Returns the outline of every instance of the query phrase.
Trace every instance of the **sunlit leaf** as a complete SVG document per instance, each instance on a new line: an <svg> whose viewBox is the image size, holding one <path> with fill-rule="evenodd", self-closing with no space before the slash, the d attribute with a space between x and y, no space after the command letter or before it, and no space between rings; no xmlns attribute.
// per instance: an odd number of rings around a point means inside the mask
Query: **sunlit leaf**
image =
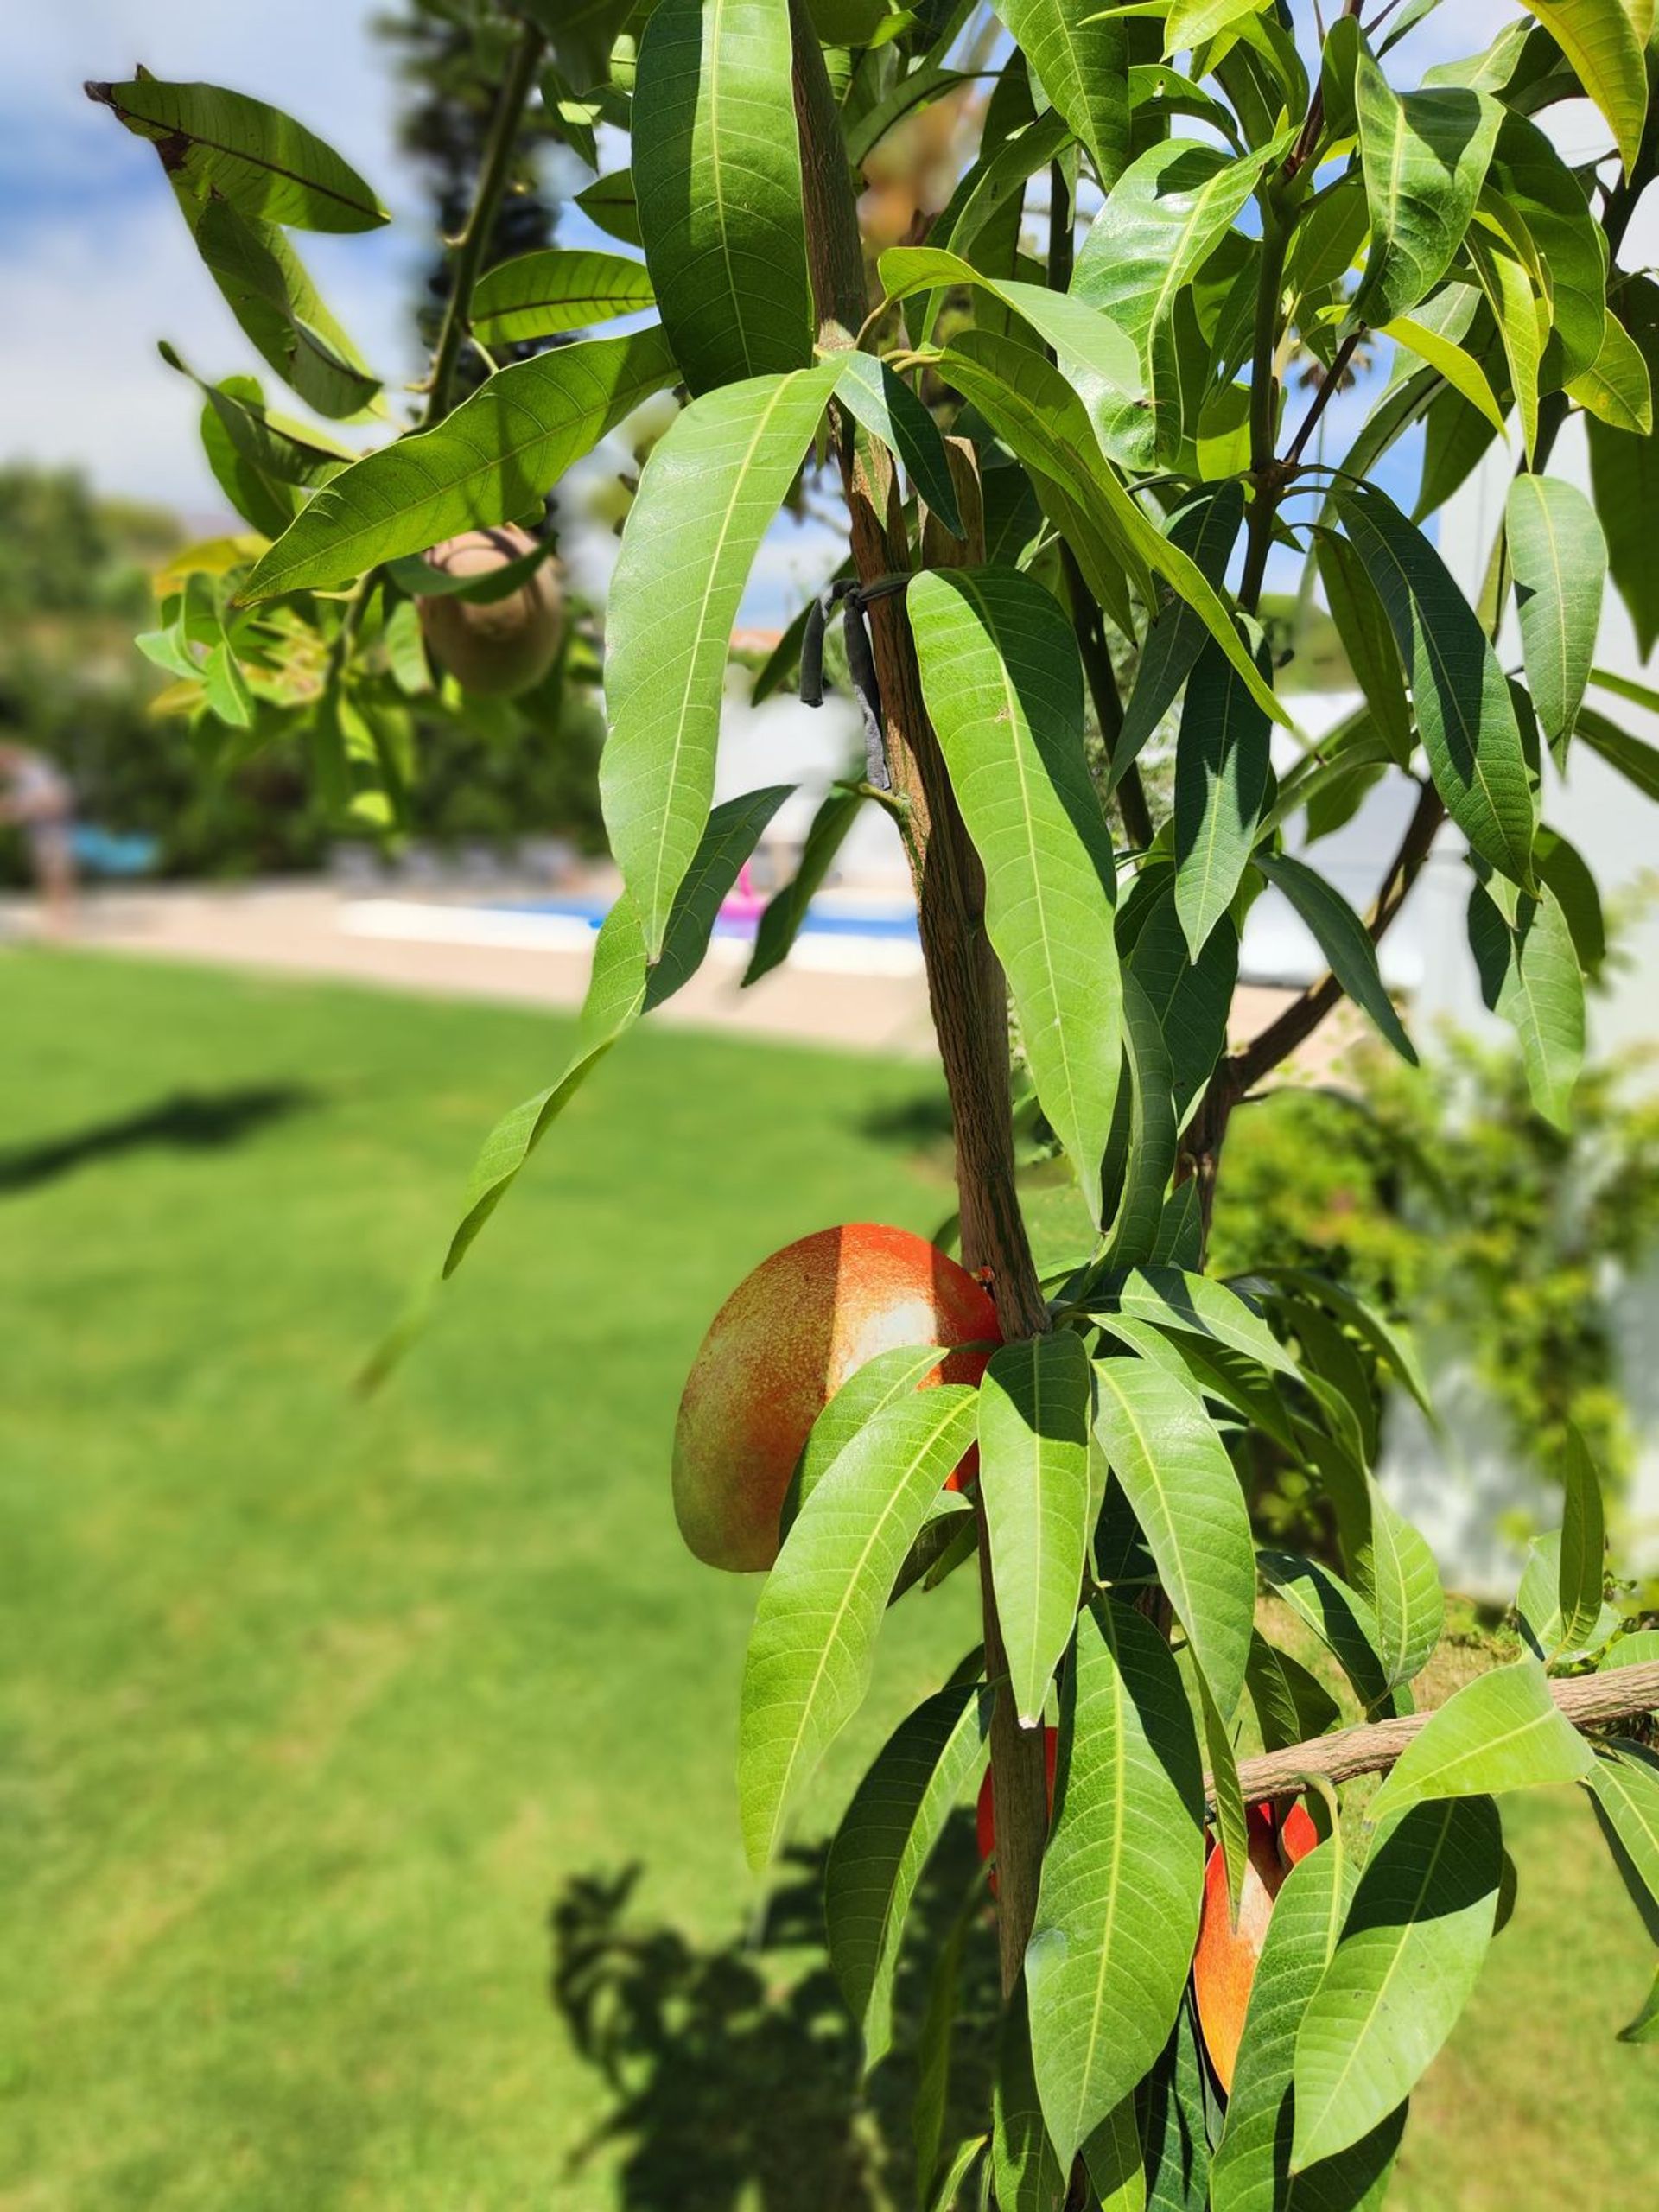
<svg viewBox="0 0 1659 2212"><path fill-rule="evenodd" d="M813 438L839 370L831 360L786 376L758 378L707 392L681 413L648 457L623 536L607 603L605 686L609 731L601 767L601 798L613 852L639 909L650 959L657 957L678 884L701 836L711 799L729 641L751 565Z"/></svg>
<svg viewBox="0 0 1659 2212"><path fill-rule="evenodd" d="M1650 658L1659 640L1659 563L1653 558L1651 518L1659 502L1659 445L1650 435L1652 387L1659 377L1659 286L1645 277L1627 283L1618 296L1618 315L1608 315L1607 345L1591 375L1599 377L1617 352L1617 385L1624 416L1636 418L1638 430L1631 435L1605 405L1592 413L1588 427L1592 486L1597 514L1607 539L1610 575L1630 614L1643 661ZM1630 340L1622 347L1614 336L1616 328Z"/></svg>
<svg viewBox="0 0 1659 2212"><path fill-rule="evenodd" d="M549 248L503 261L484 273L474 292L470 327L486 347L535 340L648 308L654 300L649 272L639 262L594 249Z"/></svg>
<svg viewBox="0 0 1659 2212"><path fill-rule="evenodd" d="M652 283L676 358L692 392L804 367L810 359L815 321L807 261L800 151L791 85L789 0L658 0L640 40L632 118L633 181L640 232Z"/></svg>
<svg viewBox="0 0 1659 2212"><path fill-rule="evenodd" d="M1547 352L1544 388L1548 391L1590 369L1598 359L1605 339L1607 255L1605 239L1576 175L1541 129L1528 118L1510 109L1503 117L1490 178L1525 224L1550 277L1552 340Z"/></svg>
<svg viewBox="0 0 1659 2212"><path fill-rule="evenodd" d="M1125 709L1123 726L1113 747L1107 787L1114 789L1173 706L1203 648L1207 629L1197 613L1180 596L1172 594L1147 630L1142 644L1134 685ZM1243 513L1243 485L1232 482L1198 496L1179 509L1168 525L1171 542L1188 555L1213 588L1219 592Z"/></svg>
<svg viewBox="0 0 1659 2212"><path fill-rule="evenodd" d="M1337 1948L1302 2018L1295 2044L1293 2171L1301 2171L1356 2145L1398 2108L1442 2046L1475 1983L1493 1932L1503 1870L1503 1846L1497 1809L1490 1798L1473 1796L1417 1805L1378 1840L1362 1874Z"/></svg>
<svg viewBox="0 0 1659 2212"><path fill-rule="evenodd" d="M1634 166L1646 116L1649 93L1643 41L1623 0L1521 0L1529 11L1555 38L1586 91L1607 121L1628 175Z"/></svg>
<svg viewBox="0 0 1659 2212"><path fill-rule="evenodd" d="M1083 677L1071 628L1052 594L1020 571L986 569L931 572L915 578L907 594L926 702L967 827L986 868L986 929L1007 974L1039 1096L1073 1164L1092 1217L1099 1218L1100 1173L1121 1068L1121 996L1111 905L1115 881L1109 831L1088 772L1084 747Z"/></svg>
<svg viewBox="0 0 1659 2212"><path fill-rule="evenodd" d="M1204 1858L1202 1781L1197 1738L1173 1657L1151 1622L1114 1599L1098 1598L1079 1617L1074 1664L1063 1676L1062 1776L1027 1965L1036 2079L1049 2133L1065 2166L1138 2082L1162 2050L1179 2004L1198 1929Z"/></svg>
<svg viewBox="0 0 1659 2212"><path fill-rule="evenodd" d="M905 381L869 353L852 353L845 357L835 395L865 430L886 444L902 462L913 488L928 508L957 539L965 534L942 435L931 414Z"/></svg>
<svg viewBox="0 0 1659 2212"><path fill-rule="evenodd" d="M1261 854L1255 862L1268 881L1282 891L1314 937L1335 977L1345 993L1369 1014L1386 1040L1412 1065L1418 1057L1391 1002L1379 970L1375 944L1357 916L1338 891L1316 871L1292 855Z"/></svg>
<svg viewBox="0 0 1659 2212"><path fill-rule="evenodd" d="M1560 903L1546 884L1535 899L1497 880L1473 887L1469 906L1469 934L1485 1003L1516 1030L1533 1103L1541 1115L1560 1129L1570 1127L1572 1095L1583 1062L1586 1031L1584 986L1576 948Z"/></svg>
<svg viewBox="0 0 1659 2212"><path fill-rule="evenodd" d="M1659 1761L1650 1748L1630 1742L1614 1742L1589 1758L1586 1778L1600 1823L1619 1872L1651 1941L1659 1944Z"/></svg>
<svg viewBox="0 0 1659 2212"><path fill-rule="evenodd" d="M1529 687L1545 735L1554 745L1563 745L1572 732L1593 661L1607 563L1606 543L1592 504L1577 486L1563 479L1524 474L1516 476L1508 496L1506 524Z"/></svg>
<svg viewBox="0 0 1659 2212"><path fill-rule="evenodd" d="M1395 92L1368 52L1362 51L1356 68L1355 92L1360 147L1372 232L1364 277L1351 305L1355 317L1376 327L1389 323L1427 298L1446 274L1467 230L1492 156L1503 110L1491 95L1464 88L1446 87L1402 94Z"/></svg>
<svg viewBox="0 0 1659 2212"><path fill-rule="evenodd" d="M1562 1465L1565 1504L1560 1560L1559 1604L1564 1643L1570 1649L1578 1648L1593 1630L1604 1611L1605 1521L1600 1487L1593 1462L1580 1429L1569 1423Z"/></svg>
<svg viewBox="0 0 1659 2212"><path fill-rule="evenodd" d="M1257 1719L1265 1751L1277 1751L1316 1738L1338 1723L1341 1709L1317 1678L1303 1663L1269 1643L1259 1631L1253 1631L1250 1656L1247 1667L1246 1688Z"/></svg>
<svg viewBox="0 0 1659 2212"><path fill-rule="evenodd" d="M1499 435L1507 435L1503 412L1480 363L1461 347L1421 322L1402 315L1382 327L1379 334L1389 338L1432 367L1484 416Z"/></svg>
<svg viewBox="0 0 1659 2212"><path fill-rule="evenodd" d="M1196 962L1192 960L1174 900L1173 879L1166 870L1143 872L1126 908L1138 900L1145 904L1123 955L1127 975L1140 987L1160 1027L1168 1060L1173 1103L1179 1121L1207 1081L1225 1044L1227 1022L1238 974L1239 938L1230 919L1218 923L1210 934Z"/></svg>
<svg viewBox="0 0 1659 2212"><path fill-rule="evenodd" d="M1476 1676L1435 1712L1393 1768L1372 1802L1368 1816L1380 1826L1425 1802L1442 1798L1499 1795L1516 1789L1572 1783L1587 1775L1593 1762L1588 1747L1554 1701L1541 1666L1530 1658Z"/></svg>
<svg viewBox="0 0 1659 2212"><path fill-rule="evenodd" d="M834 785L816 811L802 848L795 875L772 895L757 924L753 951L741 982L747 989L787 959L812 899L822 887L863 803L857 792Z"/></svg>
<svg viewBox="0 0 1659 2212"><path fill-rule="evenodd" d="M963 1385L944 1384L903 1398L871 1420L837 1457L802 1507L760 1593L745 1666L740 1731L739 1777L743 1831L751 1864L759 1871L772 1857L786 1815L827 1748L861 1702L870 1679L874 1643L898 1571L937 1493L974 1438L976 1394Z"/></svg>
<svg viewBox="0 0 1659 2212"><path fill-rule="evenodd" d="M196 248L243 331L264 359L318 413L337 419L357 416L378 397L379 381L327 307L285 233L275 226L243 213L228 200L216 200L187 207Z"/></svg>
<svg viewBox="0 0 1659 2212"><path fill-rule="evenodd" d="M1379 1638L1375 1613L1370 1604L1331 1569L1296 1554L1263 1549L1257 1554L1258 1567L1271 1586L1326 1645L1343 1669L1359 1699L1366 1707L1410 1710L1409 1693L1391 1693L1378 1649Z"/></svg>
<svg viewBox="0 0 1659 2212"><path fill-rule="evenodd" d="M1175 857L1174 899L1190 950L1195 961L1231 904L1249 861L1271 785L1269 719L1213 641L1205 645L1187 681L1177 747L1173 813Z"/></svg>
<svg viewBox="0 0 1659 2212"><path fill-rule="evenodd" d="M539 506L549 486L674 372L673 363L660 330L652 328L630 335L568 346L501 370L433 429L415 434L365 457L324 487L258 563L242 590L244 598L258 601L296 589L337 585L399 555L419 553L467 529L493 526Z"/></svg>
<svg viewBox="0 0 1659 2212"><path fill-rule="evenodd" d="M1089 154L1101 183L1109 188L1128 157L1130 114L1127 69L1127 42L1122 24L1108 20L1089 0L996 0L997 10L1040 80L1044 90Z"/></svg>

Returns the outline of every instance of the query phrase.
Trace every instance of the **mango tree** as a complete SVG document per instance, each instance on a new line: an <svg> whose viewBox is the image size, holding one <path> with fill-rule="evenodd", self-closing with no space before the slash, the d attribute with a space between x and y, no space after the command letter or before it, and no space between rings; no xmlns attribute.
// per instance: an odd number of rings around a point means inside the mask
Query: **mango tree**
<svg viewBox="0 0 1659 2212"><path fill-rule="evenodd" d="M1651 430L1659 289L1622 251L1655 167L1652 0L1535 0L1482 54L1416 73L1408 37L1435 0L1295 11L1274 0L480 0L455 9L496 60L499 104L428 379L408 423L307 275L292 232L369 231L385 219L376 192L302 124L248 94L150 77L89 89L158 154L203 259L257 354L315 413L385 430L367 456L273 410L248 375L202 385L208 456L249 531L176 563L149 652L211 753L303 730L320 791L346 814L394 823L411 778L410 698L493 688L487 642L517 594L550 644L540 529L549 491L652 394L681 402L639 479L604 620L604 812L625 887L600 932L574 1056L486 1141L444 1267L451 1274L572 1096L631 1026L684 984L783 788L712 804L731 635L756 551L804 477L842 516L842 566L766 671L822 696L825 624L838 616L868 743L762 921L751 976L779 964L860 808L886 809L907 853L955 1139L960 1257L878 1226L825 1230L768 1262L713 1325L682 1409L675 1491L693 1546L719 1565L764 1570L740 1714L741 1822L763 1872L824 1751L861 1702L886 1611L969 1567L979 1580L979 1643L893 1735L854 1796L827 1862L829 1948L873 2064L889 2050L909 1904L950 1811L977 1787L992 1879L961 1910L996 1915L1004 1999L995 2096L976 2134L942 2138L953 1948L938 1963L916 2124L924 2205L1357 2207L1382 2201L1413 2088L1451 2031L1510 1904L1500 1800L1540 1784L1580 1789L1654 1936L1659 1930L1659 1632L1609 1600L1602 1495L1581 1450L1516 1601L1525 1652L1425 1712L1412 1690L1442 1630L1443 1591L1430 1548L1376 1481L1381 1393L1424 1391L1408 1326L1331 1274L1205 1273L1231 1118L1344 1003L1408 1060L1415 1048L1379 974L1378 950L1441 832L1467 861L1470 941L1489 1003L1514 1023L1538 1114L1568 1122L1600 925L1593 874L1548 817L1583 747L1656 798L1659 757L1621 718L1659 697L1594 661L1609 579L1648 647L1659 632ZM579 203L618 250L558 245L480 275L480 248L532 112L595 171ZM1302 563L1329 606L1363 702L1315 744L1297 730L1262 630L1263 586ZM860 234L860 177L923 108L953 103L963 149L954 189L879 256ZM1302 917L1327 969L1245 1042L1228 1041L1243 919L1269 886ZM1259 1544L1238 1472L1259 1433L1307 1473L1331 1539L1317 1560ZM1316 835L1381 786L1404 793L1400 842L1363 913L1318 867ZM1497 444L1513 475L1475 602L1454 582L1427 525ZM1034 1260L1020 1167L1036 1130L1066 1164L1074 1192L1071 1248ZM1587 99L1599 121L1587 158L1560 152L1556 108ZM1325 1680L1262 1629L1291 1617L1331 1660ZM1550 467L1573 418L1588 432L1588 487ZM1141 772L1173 731L1173 794ZM1659 1995L1622 2033L1659 2036ZM466 356L488 373L456 404Z"/></svg>

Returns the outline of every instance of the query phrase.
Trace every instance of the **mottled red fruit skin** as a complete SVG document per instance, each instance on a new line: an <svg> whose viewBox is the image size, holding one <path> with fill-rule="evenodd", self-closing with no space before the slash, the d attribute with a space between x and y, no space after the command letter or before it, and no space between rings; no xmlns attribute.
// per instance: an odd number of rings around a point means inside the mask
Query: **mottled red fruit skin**
<svg viewBox="0 0 1659 2212"><path fill-rule="evenodd" d="M1211 2065L1224 2092L1230 2094L1254 1976L1276 1896L1291 1866L1309 1853L1319 1839L1306 1808L1299 1799L1281 1822L1274 1803L1266 1801L1250 1805L1247 1815L1249 1855L1236 1927L1230 1925L1224 1855L1218 1843L1211 1846L1206 1864L1201 1923L1194 1960L1193 1980L1199 2022Z"/></svg>
<svg viewBox="0 0 1659 2212"><path fill-rule="evenodd" d="M556 655L562 628L561 594L553 563L545 561L520 587L499 601L474 601L453 594L420 597L416 603L427 645L435 660L467 690L480 696L514 696L542 680ZM507 524L456 536L431 549L425 556L429 565L446 574L471 577L494 571L533 551L537 542L518 525Z"/></svg>
<svg viewBox="0 0 1659 2212"><path fill-rule="evenodd" d="M992 1859L995 1847L993 1772L988 1764L978 1795L976 1811L976 1834L980 1859L983 1862ZM1048 1803L1052 1814L1055 1792L1058 1732L1055 1727L1045 1727L1045 1749ZM994 1869L988 1880L993 1895L997 1891L996 1876Z"/></svg>
<svg viewBox="0 0 1659 2212"><path fill-rule="evenodd" d="M699 1560L734 1572L765 1570L777 1557L780 1508L812 1422L846 1378L883 1351L931 1343L944 1347L1001 1340L994 1306L975 1278L923 1238L895 1228L856 1223L818 1231L774 1253L738 1286L714 1319L694 1362L679 1408L673 1459L674 1508L684 1541ZM977 1383L990 1355L983 1351L947 1356L925 1381Z"/></svg>

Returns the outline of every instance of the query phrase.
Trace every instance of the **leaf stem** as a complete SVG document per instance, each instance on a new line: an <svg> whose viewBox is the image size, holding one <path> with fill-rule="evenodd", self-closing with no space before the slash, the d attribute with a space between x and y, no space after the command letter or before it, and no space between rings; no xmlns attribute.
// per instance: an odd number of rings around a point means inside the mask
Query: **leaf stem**
<svg viewBox="0 0 1659 2212"><path fill-rule="evenodd" d="M450 411L454 377L462 343L468 332L473 296L497 209L505 187L524 113L545 48L544 33L527 22L520 30L490 128L471 207L460 236L455 238L450 291L435 353L423 427L431 428Z"/></svg>

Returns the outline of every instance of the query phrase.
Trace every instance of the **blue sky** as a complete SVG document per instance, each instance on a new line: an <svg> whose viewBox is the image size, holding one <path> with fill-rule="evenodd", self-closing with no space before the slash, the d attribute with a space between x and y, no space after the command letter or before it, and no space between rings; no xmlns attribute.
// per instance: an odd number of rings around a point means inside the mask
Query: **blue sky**
<svg viewBox="0 0 1659 2212"><path fill-rule="evenodd" d="M101 488L165 500L207 520L223 510L194 439L195 408L186 389L156 359L156 340L168 335L194 366L213 377L256 364L197 261L155 158L82 95L83 79L125 77L141 59L161 76L203 79L260 92L318 130L371 179L395 213L388 231L368 237L302 240L304 255L367 357L393 386L418 371L408 323L411 284L429 245L416 181L394 150L392 83L370 25L381 0L286 0L282 8L255 10L219 0L73 0L72 6L13 8L0 37L0 281L10 312L0 367L0 454L80 464ZM1448 0L1402 50L1393 72L1402 81L1446 53L1474 51L1516 10L1510 0ZM820 561L811 540L785 533L769 558L750 617L763 620Z"/></svg>

